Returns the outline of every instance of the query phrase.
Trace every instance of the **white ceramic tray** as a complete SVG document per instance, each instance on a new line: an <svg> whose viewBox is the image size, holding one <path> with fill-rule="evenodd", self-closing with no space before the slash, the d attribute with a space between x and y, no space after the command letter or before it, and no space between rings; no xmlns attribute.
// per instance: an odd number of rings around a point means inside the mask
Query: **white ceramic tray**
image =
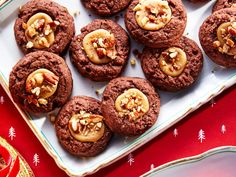
<svg viewBox="0 0 236 177"><path fill-rule="evenodd" d="M181 159L167 163L151 170L148 172L142 175L141 177L173 177L173 173L175 177L190 177L188 176L195 177L235 177L236 171L235 167L236 155L236 147L234 146L221 146L223 147L218 147L210 150L198 155Z"/></svg>
<svg viewBox="0 0 236 177"><path fill-rule="evenodd" d="M128 138L115 135L112 140L106 151L94 158L76 158L70 155L62 148L58 142L52 123L43 115L37 118L26 113L21 110L15 105L26 122L38 138L49 154L54 158L57 165L65 171L69 176L81 176L93 173L123 157L132 151L143 145L182 119L188 114L196 109L220 93L225 89L233 85L236 81L236 70L224 69L214 64L204 54L204 67L201 76L194 86L186 90L176 93L159 92L161 97L161 110L160 115L155 125L138 138ZM8 80L9 74L12 68L23 55L16 44L14 37L13 27L19 7L27 1L25 0L12 0L0 9L0 42L1 60L0 58L1 83L10 97L8 86ZM188 22L185 34L199 43L198 38L198 34L199 26L208 15L210 15L212 6L215 1L211 1L205 4L192 4L187 1L183 1L187 9L188 15ZM95 93L95 89L103 89L107 83L96 83L82 77L75 69L72 65L67 54L65 57L67 63L71 69L74 82L73 95L86 95L100 98ZM75 17L76 32L79 33L80 28L86 25L95 17L84 9L79 0L58 0L57 2L66 7L72 12L80 11L80 14ZM129 63L123 74L125 76L135 76L144 77L138 58L134 68ZM132 49L138 48L141 52L141 46L132 41ZM117 22L124 27L123 17ZM134 58L132 53L129 58Z"/></svg>

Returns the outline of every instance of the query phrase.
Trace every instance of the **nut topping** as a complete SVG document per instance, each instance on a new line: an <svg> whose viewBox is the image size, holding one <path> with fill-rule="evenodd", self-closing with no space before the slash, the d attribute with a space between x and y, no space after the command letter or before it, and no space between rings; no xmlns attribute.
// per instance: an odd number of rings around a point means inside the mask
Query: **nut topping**
<svg viewBox="0 0 236 177"><path fill-rule="evenodd" d="M125 92L118 96L115 102L115 107L116 109L122 117L128 117L129 121L135 121L143 116L149 109L149 102L146 96L139 90L135 88L132 88L125 91Z"/></svg>
<svg viewBox="0 0 236 177"><path fill-rule="evenodd" d="M223 54L232 55L236 60L236 43L236 22L234 21L230 22L227 22L220 25L217 30L217 36L218 40L213 42L213 47L219 49L217 50Z"/></svg>
<svg viewBox="0 0 236 177"><path fill-rule="evenodd" d="M83 47L88 57L93 63L98 64L103 64L107 63L116 58L117 51L116 50L116 43L114 35L109 32L109 31L102 29L98 29L86 35L83 40Z"/></svg>
<svg viewBox="0 0 236 177"><path fill-rule="evenodd" d="M54 32L56 29L60 24L58 21L53 21L49 15L40 12L32 16L27 22L27 23L22 22L22 27L25 31L25 35L28 42L27 43L26 47L29 48L33 48L33 47L38 49L49 48L54 41Z"/></svg>
<svg viewBox="0 0 236 177"><path fill-rule="evenodd" d="M27 78L26 83L26 91L28 94L26 100L29 102L27 103L32 103L39 107L41 105L47 105L48 103L47 98L48 98L54 94L57 89L57 86L60 78L50 71L46 69L38 69L30 74Z"/></svg>
<svg viewBox="0 0 236 177"><path fill-rule="evenodd" d="M140 27L146 30L158 30L164 27L171 19L172 13L168 3L166 0L140 0L140 2L134 7L133 11L135 11L135 17L137 22Z"/></svg>
<svg viewBox="0 0 236 177"><path fill-rule="evenodd" d="M159 58L159 64L162 71L166 74L173 77L179 76L183 71L187 63L187 58L185 52L181 49L176 47L172 47L162 52Z"/></svg>
<svg viewBox="0 0 236 177"><path fill-rule="evenodd" d="M74 114L71 118L69 122L69 129L73 137L78 140L82 142L95 142L99 140L103 135L105 130L105 127L103 121L103 117L100 115L93 114L91 113L87 113L84 111L80 111L80 113L76 114Z"/></svg>

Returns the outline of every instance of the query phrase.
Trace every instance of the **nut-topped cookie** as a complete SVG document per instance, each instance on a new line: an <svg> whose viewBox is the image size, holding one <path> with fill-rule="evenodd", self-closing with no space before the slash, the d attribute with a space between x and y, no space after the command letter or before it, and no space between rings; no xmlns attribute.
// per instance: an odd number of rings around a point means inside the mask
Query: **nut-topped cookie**
<svg viewBox="0 0 236 177"><path fill-rule="evenodd" d="M56 132L59 140L63 147L69 152L74 155L82 157L87 157L94 156L102 152L106 147L113 133L109 129L104 122L104 118L101 113L101 107L100 109L101 102L93 98L84 96L74 96L70 101L66 103L60 111L57 117L55 124Z"/></svg>
<svg viewBox="0 0 236 177"><path fill-rule="evenodd" d="M156 121L159 114L160 105L160 101L159 96L155 91L153 87L147 80L140 78L122 77L118 77L120 78L113 79L107 86L103 94L102 103L102 111L105 121L112 131L120 134L128 136L132 136L139 135L143 133L153 125Z"/></svg>
<svg viewBox="0 0 236 177"><path fill-rule="evenodd" d="M134 0L129 6L125 16L125 24L127 29L131 35L136 41L141 43L147 46L155 48L160 48L165 47L179 40L185 30L187 18L185 9L183 5L181 0Z"/></svg>
<svg viewBox="0 0 236 177"><path fill-rule="evenodd" d="M236 0L217 0L213 7L212 12L213 12L226 8L236 8Z"/></svg>
<svg viewBox="0 0 236 177"><path fill-rule="evenodd" d="M131 0L97 0L81 0L81 1L85 7L94 13L101 16L110 16L115 14L121 11L127 7Z"/></svg>
<svg viewBox="0 0 236 177"><path fill-rule="evenodd" d="M74 21L72 16L68 12L66 8L61 6L55 2L48 0L32 0L27 3L21 7L19 11L18 18L16 19L14 27L15 37L17 43L24 53L28 53L33 51L42 50L51 52L59 54L63 53L73 37L75 32Z"/></svg>
<svg viewBox="0 0 236 177"><path fill-rule="evenodd" d="M66 102L72 91L72 80L71 73L63 58L60 57L55 54L44 51L31 52L33 53L28 54L19 61L13 68L10 74L9 81L9 87L13 100L18 104L24 109L31 112L36 113L42 113L51 111L56 108L62 106Z"/></svg>
<svg viewBox="0 0 236 177"><path fill-rule="evenodd" d="M156 87L163 90L168 91L178 91L190 86L195 82L199 75L202 69L203 63L203 56L201 51L197 44L192 40L186 37L182 37L179 42L168 47L167 48L157 49L145 47L142 52L141 61L142 68L147 79Z"/></svg>
<svg viewBox="0 0 236 177"><path fill-rule="evenodd" d="M115 78L120 75L127 63L129 54L130 46L129 39L127 33L116 23L111 20L103 20L97 19L92 22L86 26L81 29L81 33L73 39L70 48L70 57L73 63L78 70L83 76L87 77L92 80L97 81L106 81Z"/></svg>
<svg viewBox="0 0 236 177"><path fill-rule="evenodd" d="M202 46L205 52L211 60L220 65L226 67L231 67L235 68L236 66L236 17L235 19L236 12L236 8L227 8L215 12L204 21L200 28L199 33L199 38Z"/></svg>

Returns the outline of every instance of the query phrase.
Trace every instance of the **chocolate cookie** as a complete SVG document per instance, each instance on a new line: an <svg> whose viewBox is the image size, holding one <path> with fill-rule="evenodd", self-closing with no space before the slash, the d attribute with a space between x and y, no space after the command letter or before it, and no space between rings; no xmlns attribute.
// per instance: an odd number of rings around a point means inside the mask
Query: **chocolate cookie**
<svg viewBox="0 0 236 177"><path fill-rule="evenodd" d="M69 14L66 8L60 5L53 1L49 0L31 0L21 7L19 11L18 17L15 22L14 29L16 42L25 54L31 52L41 50L52 52L57 54L61 54L65 51L73 36L74 36L75 30L73 17Z"/></svg>
<svg viewBox="0 0 236 177"><path fill-rule="evenodd" d="M62 146L70 153L77 156L83 157L87 157L94 156L104 151L112 135L112 133L108 127L105 124L103 120L104 119L101 113L100 105L101 105L100 101L90 97L82 96L75 96L68 102L63 107L60 111L57 117L55 124L56 132L59 140Z"/></svg>
<svg viewBox="0 0 236 177"><path fill-rule="evenodd" d="M187 18L185 9L181 0L134 0L129 6L125 16L125 23L126 27L130 34L136 41L145 45L146 46L154 48L161 48L166 47L179 40L185 30Z"/></svg>
<svg viewBox="0 0 236 177"><path fill-rule="evenodd" d="M85 7L96 14L100 15L101 16L109 16L117 13L121 11L126 7L127 7L131 0L81 0L81 1Z"/></svg>
<svg viewBox="0 0 236 177"><path fill-rule="evenodd" d="M103 94L102 103L102 111L105 121L112 131L121 134L128 136L132 136L139 135L143 133L151 127L156 121L159 114L160 106L160 102L159 95L155 91L154 87L146 80L141 78L123 77L118 77L120 78L113 79L107 86Z"/></svg>
<svg viewBox="0 0 236 177"><path fill-rule="evenodd" d="M236 66L236 31L236 8L227 8L215 12L204 21L200 28L199 35L200 42L205 52L210 59L216 63L225 67L230 67L235 68Z"/></svg>
<svg viewBox="0 0 236 177"><path fill-rule="evenodd" d="M130 49L130 44L128 36L124 29L116 23L111 20L105 20L97 19L92 22L86 26L81 29L81 33L72 40L70 48L70 56L72 61L74 65L83 76L87 77L92 80L97 81L105 81L110 80L117 77L123 70L127 63Z"/></svg>
<svg viewBox="0 0 236 177"><path fill-rule="evenodd" d="M145 47L142 53L141 60L142 68L147 79L155 86L160 89L167 91L178 91L185 88L191 86L195 82L199 75L202 69L203 63L203 56L201 51L197 44L192 40L186 37L182 37L179 42L173 44L167 48L157 49Z"/></svg>
<svg viewBox="0 0 236 177"><path fill-rule="evenodd" d="M233 8L231 7L235 8L236 6L236 0L217 0L217 1L213 7L212 12L213 12L226 8Z"/></svg>
<svg viewBox="0 0 236 177"><path fill-rule="evenodd" d="M72 80L71 73L63 58L62 58L55 54L49 52L43 51L36 51L28 54L19 61L13 68L10 74L9 79L9 87L13 100L20 106L24 109L31 112L36 113L40 113L52 111L54 109L63 105L67 100L71 94L73 84Z"/></svg>

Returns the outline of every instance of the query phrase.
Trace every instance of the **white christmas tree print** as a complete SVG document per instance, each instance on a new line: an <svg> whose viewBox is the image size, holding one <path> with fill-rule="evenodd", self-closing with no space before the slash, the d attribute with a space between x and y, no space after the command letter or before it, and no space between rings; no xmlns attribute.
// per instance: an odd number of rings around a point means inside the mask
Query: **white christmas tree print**
<svg viewBox="0 0 236 177"><path fill-rule="evenodd" d="M39 156L36 152L33 157L33 162L35 166L39 166L38 165L40 162Z"/></svg>
<svg viewBox="0 0 236 177"><path fill-rule="evenodd" d="M155 169L154 168L154 164L151 164L150 169L151 170Z"/></svg>
<svg viewBox="0 0 236 177"><path fill-rule="evenodd" d="M177 137L178 135L178 130L175 128L173 132L174 137Z"/></svg>
<svg viewBox="0 0 236 177"><path fill-rule="evenodd" d="M226 131L226 126L223 124L221 127L221 132L224 134Z"/></svg>
<svg viewBox="0 0 236 177"><path fill-rule="evenodd" d="M128 156L128 162L131 167L132 163L134 163L134 159L132 154L130 153Z"/></svg>
<svg viewBox="0 0 236 177"><path fill-rule="evenodd" d="M9 137L12 141L16 136L15 129L12 127L10 127L9 132Z"/></svg>
<svg viewBox="0 0 236 177"><path fill-rule="evenodd" d="M4 102L4 97L2 95L0 98L0 104L3 104Z"/></svg>
<svg viewBox="0 0 236 177"><path fill-rule="evenodd" d="M198 140L200 140L201 144L205 138L205 132L201 129L198 134Z"/></svg>

